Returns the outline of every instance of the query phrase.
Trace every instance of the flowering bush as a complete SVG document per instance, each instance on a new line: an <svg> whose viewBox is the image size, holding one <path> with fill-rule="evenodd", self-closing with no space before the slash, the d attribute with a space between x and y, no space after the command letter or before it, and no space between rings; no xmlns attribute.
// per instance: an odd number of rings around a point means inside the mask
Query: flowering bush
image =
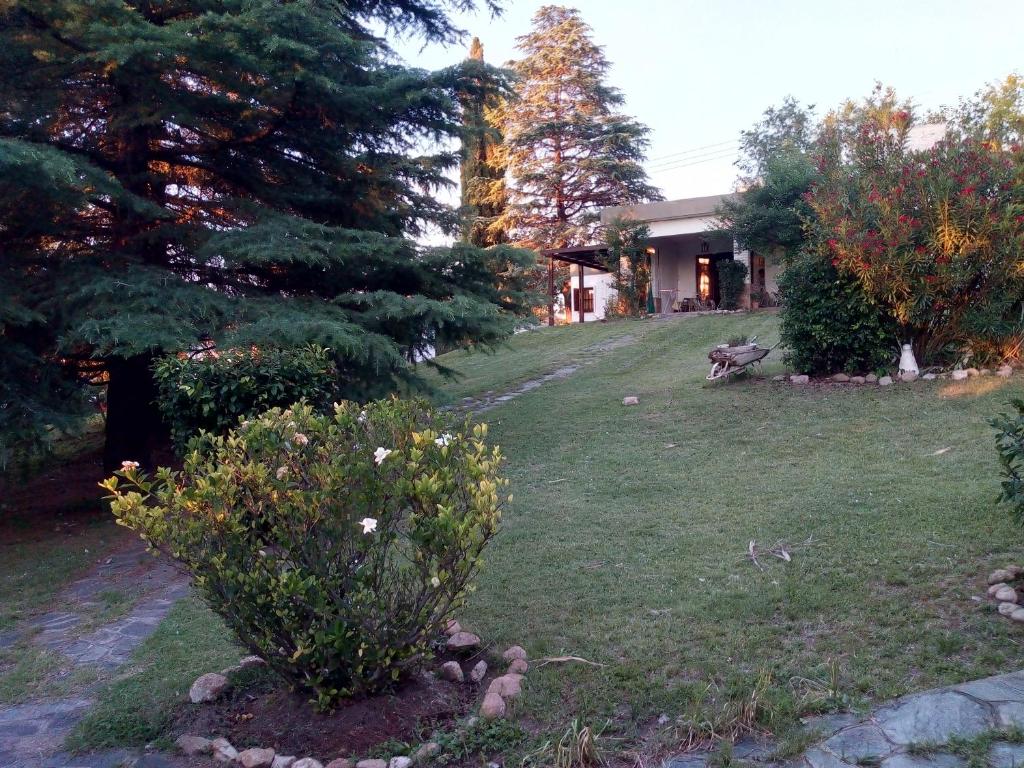
<svg viewBox="0 0 1024 768"><path fill-rule="evenodd" d="M1024 400L1014 399L1010 403L1016 413L1010 414L1001 414L990 421L991 426L996 430L996 446L1002 468L1001 492L998 500L1010 504L1013 508L1013 515L1018 523L1024 524Z"/></svg>
<svg viewBox="0 0 1024 768"><path fill-rule="evenodd" d="M919 361L929 363L959 356L966 347L995 357L1003 347L1017 346L1024 332L1021 316L1024 282L1019 256L1024 250L1024 157L1018 145L999 150L953 134L927 151L915 152L904 149L909 113L899 110L865 121L844 146L825 131L819 181L806 196L812 211L813 240L820 256L861 283L867 296L896 320L903 340L912 342Z"/></svg>
<svg viewBox="0 0 1024 768"><path fill-rule="evenodd" d="M194 442L180 473L162 468L151 479L129 463L106 483L118 522L139 532L148 543L185 564L211 608L223 617L243 644L294 685L313 693L319 706L327 709L341 698L380 689L414 666L467 595L486 545L497 529L502 504L501 451L485 445L485 424L445 431L437 415L421 402L392 399L364 406L344 401L326 415L305 404L269 411L220 436L206 434Z"/></svg>
<svg viewBox="0 0 1024 768"><path fill-rule="evenodd" d="M154 377L158 387L158 406L177 446L182 449L191 438L203 430L221 435L237 423L240 417L261 413L270 408L304 400L325 411L338 397L339 374L327 350L316 345L294 349L250 349L232 350L199 358L168 356L159 360L154 367Z"/></svg>

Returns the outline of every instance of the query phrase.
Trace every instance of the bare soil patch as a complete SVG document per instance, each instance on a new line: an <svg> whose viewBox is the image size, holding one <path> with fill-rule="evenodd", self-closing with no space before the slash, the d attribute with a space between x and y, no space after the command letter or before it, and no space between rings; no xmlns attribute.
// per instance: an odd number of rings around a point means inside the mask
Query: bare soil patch
<svg viewBox="0 0 1024 768"><path fill-rule="evenodd" d="M180 715L176 732L225 738L240 750L249 747L270 747L280 754L301 756L312 755L323 761L345 756L364 757L383 742L400 742L413 745L428 740L434 730L450 730L458 719L470 713L478 693L477 685L449 683L431 675L421 675L402 683L392 691L346 702L330 713L320 713L310 704L308 695L281 689L254 691L239 690L217 703L185 708Z"/></svg>

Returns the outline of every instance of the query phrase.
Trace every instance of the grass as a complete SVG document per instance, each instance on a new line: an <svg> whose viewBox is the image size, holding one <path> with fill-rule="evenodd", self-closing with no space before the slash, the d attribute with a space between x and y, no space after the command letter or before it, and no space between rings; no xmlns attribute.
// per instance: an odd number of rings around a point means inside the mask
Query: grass
<svg viewBox="0 0 1024 768"><path fill-rule="evenodd" d="M237 662L244 653L232 641L223 623L195 598L187 598L175 606L153 635L146 639L133 656L132 666L101 692L99 700L69 738L66 747L76 751L123 746L140 746L152 742L167 748L166 737L191 684L199 675L224 668Z"/></svg>
<svg viewBox="0 0 1024 768"><path fill-rule="evenodd" d="M705 697L708 685L750 687L762 669L771 671L780 701L775 709L794 714L816 692L838 688L854 704L1016 668L1020 648L1013 624L993 619L988 602L974 602L989 568L1020 560L1019 534L1006 510L993 505L999 473L987 419L1021 390L1018 379L869 387L797 387L758 380L706 386L707 349L730 336L757 334L764 344L778 339L776 317L763 313L624 325L638 340L610 352L570 378L551 382L487 413L492 437L507 453L514 500L462 623L498 643L521 642L533 656L575 654L608 666L552 665L531 672L528 710L543 723L563 723L571 714L595 722L628 704L634 729L663 712L675 716ZM509 354L494 358L490 389L534 373L523 350L581 348L574 336L590 329L563 328L514 339ZM790 564L768 557L759 569L745 556L751 539L765 545L784 542L793 556ZM766 376L783 371L777 350L766 365ZM640 407L621 407L624 395L639 395Z"/></svg>
<svg viewBox="0 0 1024 768"><path fill-rule="evenodd" d="M559 741L568 723L604 724L601 740L614 745L649 743L668 750L712 734L764 727L784 736L801 714L841 706L859 707L905 693L1006 671L1018 666L1020 642L1013 623L996 618L984 595L984 575L994 567L1021 561L1019 534L1007 511L994 505L999 472L987 419L1022 390L1018 378L871 387L774 385L769 376L783 370L778 350L766 361L765 378L706 385L707 349L729 337L758 335L763 344L778 339L777 317L762 313L542 329L519 335L495 356L450 354L440 362L464 374L437 398L440 403L510 387L576 360L589 365L488 411L492 439L504 448L514 498L461 623L497 645L522 643L533 657L576 655L605 666L565 663L532 666L520 712L533 733ZM222 624L194 602L181 604L136 656L136 668L111 686L72 740L78 748L144 742L163 737L191 679L236 658ZM766 555L756 565L746 556L751 539L761 547L786 546L791 563ZM622 407L625 395L638 395L640 406ZM669 728L653 726L660 714L669 715Z"/></svg>

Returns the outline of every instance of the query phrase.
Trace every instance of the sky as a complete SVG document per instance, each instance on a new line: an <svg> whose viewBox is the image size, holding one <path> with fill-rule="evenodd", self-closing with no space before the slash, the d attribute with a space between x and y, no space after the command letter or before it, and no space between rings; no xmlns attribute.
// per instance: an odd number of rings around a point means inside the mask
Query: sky
<svg viewBox="0 0 1024 768"><path fill-rule="evenodd" d="M757 122L764 110L790 95L823 113L848 98L866 96L878 80L928 110L950 104L1013 72L1024 73L1024 2L1017 0L707 0L578 0L564 3L578 7L612 64L608 80L626 96L625 112L651 128L648 173L667 199L724 193L733 189L739 132ZM423 40L411 39L393 43L398 53L415 66L434 69L450 65L465 57L472 34L482 38L487 61L498 65L516 57L515 38L529 31L532 14L543 4L534 0L504 0L505 14L495 19L485 12L455 16L457 23L469 33L464 45L423 47Z"/></svg>

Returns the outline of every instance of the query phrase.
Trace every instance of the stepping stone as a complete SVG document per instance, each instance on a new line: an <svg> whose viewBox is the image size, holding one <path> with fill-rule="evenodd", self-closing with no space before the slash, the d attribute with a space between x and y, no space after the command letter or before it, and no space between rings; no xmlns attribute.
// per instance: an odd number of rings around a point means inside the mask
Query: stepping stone
<svg viewBox="0 0 1024 768"><path fill-rule="evenodd" d="M1024 702L1003 702L995 705L996 711L997 726L1003 728L1013 728L1024 729Z"/></svg>
<svg viewBox="0 0 1024 768"><path fill-rule="evenodd" d="M959 691L974 698L992 702L1024 702L1024 672L1015 672L1007 674L989 677L955 686L953 690Z"/></svg>
<svg viewBox="0 0 1024 768"><path fill-rule="evenodd" d="M1005 743L1000 742L993 745L989 753L989 765L993 768L1018 768L1024 764L1024 745Z"/></svg>
<svg viewBox="0 0 1024 768"><path fill-rule="evenodd" d="M670 759L665 762L665 768L704 768L707 766L709 757L707 753L691 753L678 756Z"/></svg>
<svg viewBox="0 0 1024 768"><path fill-rule="evenodd" d="M834 713L808 717L803 720L804 731L819 734L821 738L828 738L839 731L857 724L861 721L860 717L852 713Z"/></svg>
<svg viewBox="0 0 1024 768"><path fill-rule="evenodd" d="M848 763L841 760L831 753L818 747L815 747L808 750L804 756L807 762L811 768L849 768L853 763Z"/></svg>
<svg viewBox="0 0 1024 768"><path fill-rule="evenodd" d="M895 755L881 762L881 768L962 768L965 764L964 760L954 755L946 753L938 753L927 755L912 755L903 753Z"/></svg>
<svg viewBox="0 0 1024 768"><path fill-rule="evenodd" d="M823 746L829 751L842 760L851 763L883 758L895 751L893 745L888 741L880 728L871 724L857 726L838 732L826 741Z"/></svg>
<svg viewBox="0 0 1024 768"><path fill-rule="evenodd" d="M884 707L875 713L875 719L886 736L893 742L900 745L920 743L945 744L952 738L972 738L995 726L987 706L950 689L907 697L890 706Z"/></svg>

